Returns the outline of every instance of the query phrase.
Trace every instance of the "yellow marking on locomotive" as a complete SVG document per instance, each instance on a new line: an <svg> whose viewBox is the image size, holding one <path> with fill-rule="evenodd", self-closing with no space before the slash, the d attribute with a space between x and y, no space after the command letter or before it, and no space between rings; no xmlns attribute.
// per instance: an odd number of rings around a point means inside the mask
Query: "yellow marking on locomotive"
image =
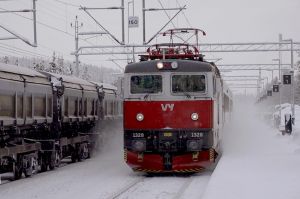
<svg viewBox="0 0 300 199"><path fill-rule="evenodd" d="M155 170L147 169L135 168L134 171L144 172L155 173L159 173L164 171L162 170Z"/></svg>
<svg viewBox="0 0 300 199"><path fill-rule="evenodd" d="M164 137L172 137L172 132L164 132L163 136L164 134Z"/></svg>
<svg viewBox="0 0 300 199"><path fill-rule="evenodd" d="M127 161L127 149L124 149L124 159L126 163Z"/></svg>
<svg viewBox="0 0 300 199"><path fill-rule="evenodd" d="M168 171L162 170L155 170L147 169L135 168L132 170L140 172L155 173L173 173L171 172L176 173L190 173L199 172L203 170L204 168L187 169L177 170L172 170Z"/></svg>
<svg viewBox="0 0 300 199"><path fill-rule="evenodd" d="M197 161L199 156L199 152L194 152L192 155L192 157L193 161Z"/></svg>
<svg viewBox="0 0 300 199"><path fill-rule="evenodd" d="M138 162L143 162L144 157L143 153L138 153Z"/></svg>
<svg viewBox="0 0 300 199"><path fill-rule="evenodd" d="M197 168L193 169L188 169L178 170L174 170L174 172L179 173L188 173L199 172L203 170L205 168Z"/></svg>
<svg viewBox="0 0 300 199"><path fill-rule="evenodd" d="M211 159L208 159L212 162L214 162L215 158L215 152L213 148L212 147L209 151L209 158Z"/></svg>

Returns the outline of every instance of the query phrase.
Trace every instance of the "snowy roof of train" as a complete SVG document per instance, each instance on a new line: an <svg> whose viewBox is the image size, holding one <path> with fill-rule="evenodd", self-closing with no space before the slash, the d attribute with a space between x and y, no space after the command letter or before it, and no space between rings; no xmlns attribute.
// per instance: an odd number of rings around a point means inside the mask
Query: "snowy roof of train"
<svg viewBox="0 0 300 199"><path fill-rule="evenodd" d="M0 71L10 73L16 74L29 76L34 77L36 76L41 77L46 77L46 76L39 72L29 68L20 66L12 65L10 64L0 63Z"/></svg>
<svg viewBox="0 0 300 199"><path fill-rule="evenodd" d="M107 83L101 83L92 81L92 83L93 83L100 87L102 86L104 89L117 90L117 87Z"/></svg>
<svg viewBox="0 0 300 199"><path fill-rule="evenodd" d="M53 73L47 72L46 73L56 78L63 78L61 79L65 82L77 84L92 86L94 86L93 84L88 81L74 76L70 76Z"/></svg>

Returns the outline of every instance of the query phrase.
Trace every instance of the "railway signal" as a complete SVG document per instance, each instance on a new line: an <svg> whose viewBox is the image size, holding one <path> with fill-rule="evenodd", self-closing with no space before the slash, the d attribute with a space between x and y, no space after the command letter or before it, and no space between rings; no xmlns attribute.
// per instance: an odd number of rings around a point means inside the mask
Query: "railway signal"
<svg viewBox="0 0 300 199"><path fill-rule="evenodd" d="M290 85L291 83L291 75L283 75L283 84Z"/></svg>
<svg viewBox="0 0 300 199"><path fill-rule="evenodd" d="M279 92L279 85L273 85L273 92Z"/></svg>

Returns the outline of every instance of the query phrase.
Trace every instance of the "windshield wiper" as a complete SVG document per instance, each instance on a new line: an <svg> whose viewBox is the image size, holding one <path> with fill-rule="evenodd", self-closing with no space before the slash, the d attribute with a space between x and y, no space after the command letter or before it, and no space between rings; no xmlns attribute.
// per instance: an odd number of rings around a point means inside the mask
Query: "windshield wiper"
<svg viewBox="0 0 300 199"><path fill-rule="evenodd" d="M185 94L188 99L191 98L191 95L188 93L184 91L183 90L183 94Z"/></svg>
<svg viewBox="0 0 300 199"><path fill-rule="evenodd" d="M149 97L150 93L148 93L144 96L144 100L145 100Z"/></svg>

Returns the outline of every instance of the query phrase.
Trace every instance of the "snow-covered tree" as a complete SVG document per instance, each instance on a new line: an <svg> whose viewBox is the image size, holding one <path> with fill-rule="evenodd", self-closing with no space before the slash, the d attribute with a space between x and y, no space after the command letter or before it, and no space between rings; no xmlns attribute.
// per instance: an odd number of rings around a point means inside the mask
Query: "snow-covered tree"
<svg viewBox="0 0 300 199"><path fill-rule="evenodd" d="M53 52L52 59L50 63L49 62L50 67L49 72L60 74L63 74L63 59L61 59L57 58L55 52Z"/></svg>
<svg viewBox="0 0 300 199"><path fill-rule="evenodd" d="M9 59L8 56L5 56L3 59L3 63L8 64L9 63Z"/></svg>
<svg viewBox="0 0 300 199"><path fill-rule="evenodd" d="M67 75L73 75L74 71L72 67L72 64L69 63L67 66L64 74Z"/></svg>
<svg viewBox="0 0 300 199"><path fill-rule="evenodd" d="M87 66L84 66L84 70L82 75L82 79L89 80L90 80L91 76L89 75L89 71Z"/></svg>
<svg viewBox="0 0 300 199"><path fill-rule="evenodd" d="M45 65L43 60L42 62L38 63L34 63L34 69L37 70L45 71L46 70Z"/></svg>
<svg viewBox="0 0 300 199"><path fill-rule="evenodd" d="M0 62L9 64L13 64L37 70L67 75L74 75L75 63L71 62L73 61L64 60L62 56L57 56L54 51L51 58L47 59L39 57L26 57L4 56L0 56ZM110 68L81 63L79 69L79 77L93 81L99 82L112 83L116 80L117 76L112 74L119 74L121 70L117 69Z"/></svg>

